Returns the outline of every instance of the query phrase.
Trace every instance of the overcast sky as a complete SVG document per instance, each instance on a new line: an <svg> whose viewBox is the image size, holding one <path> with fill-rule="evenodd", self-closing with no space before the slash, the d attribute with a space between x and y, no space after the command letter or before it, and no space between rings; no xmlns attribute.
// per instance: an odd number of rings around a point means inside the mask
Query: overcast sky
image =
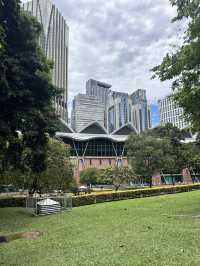
<svg viewBox="0 0 200 266"><path fill-rule="evenodd" d="M176 15L176 10L170 6L169 0L53 0L53 1L65 18L70 30L69 51L69 102L79 92L85 93L85 81L91 78L106 82L112 84L114 90L116 90L130 93L139 88L147 90L147 96L150 102L155 102L160 98L166 95L171 91L169 82L163 83L157 80L150 80L151 74L150 69L154 66L160 63L167 51L170 51L170 45L177 43L177 38L180 34L180 25L170 23L172 18Z"/></svg>

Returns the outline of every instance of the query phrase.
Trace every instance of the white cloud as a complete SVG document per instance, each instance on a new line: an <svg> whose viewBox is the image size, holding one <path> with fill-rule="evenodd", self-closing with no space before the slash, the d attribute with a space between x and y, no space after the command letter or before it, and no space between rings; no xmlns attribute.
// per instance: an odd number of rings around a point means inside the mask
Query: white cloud
<svg viewBox="0 0 200 266"><path fill-rule="evenodd" d="M55 0L53 1L66 19L70 29L69 66L69 93L70 99L79 92L85 93L85 83L87 79L92 78L98 79L109 83L113 85L113 89L130 93L139 88L146 88L149 100L153 102L169 93L170 89L170 82L161 83L160 81L150 79L152 74L149 69L160 63L165 53L171 49L169 45L177 42L177 38L180 34L180 25L175 24L171 24L171 19L176 15L176 10L170 6L169 0L85 0Z"/></svg>

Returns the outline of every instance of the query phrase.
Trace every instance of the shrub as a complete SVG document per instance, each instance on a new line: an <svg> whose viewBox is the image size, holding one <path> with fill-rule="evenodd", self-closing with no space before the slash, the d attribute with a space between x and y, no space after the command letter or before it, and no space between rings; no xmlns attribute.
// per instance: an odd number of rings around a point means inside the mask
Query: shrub
<svg viewBox="0 0 200 266"><path fill-rule="evenodd" d="M200 183L198 184L182 185L167 187L158 187L143 189L133 190L110 192L100 194L92 195L94 194L88 195L76 196L72 198L73 203L73 207L75 207L93 204L98 203L114 201L130 199L146 197L162 195L167 194L179 193L183 192L187 192L200 189ZM25 205L25 197L4 197L0 198L0 207L24 207Z"/></svg>
<svg viewBox="0 0 200 266"><path fill-rule="evenodd" d="M25 197L4 197L0 198L0 208L5 207L25 207Z"/></svg>
<svg viewBox="0 0 200 266"><path fill-rule="evenodd" d="M182 185L169 187L155 188L132 190L113 192L109 192L95 195L91 195L74 197L73 200L73 206L75 207L92 204L105 202L121 200L138 198L154 196L177 193L182 192L186 192L200 189L200 184L192 184L190 185Z"/></svg>

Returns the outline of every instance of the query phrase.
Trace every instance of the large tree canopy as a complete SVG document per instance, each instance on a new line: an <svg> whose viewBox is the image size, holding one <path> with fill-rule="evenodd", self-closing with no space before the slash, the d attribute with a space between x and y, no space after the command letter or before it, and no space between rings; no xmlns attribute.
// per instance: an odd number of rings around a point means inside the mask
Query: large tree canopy
<svg viewBox="0 0 200 266"><path fill-rule="evenodd" d="M155 72L155 76L159 77L161 81L169 80L174 79L172 87L175 93L175 99L181 107L183 107L186 115L191 122L195 130L200 131L200 63L200 0L170 0L171 4L177 8L177 16L173 20L173 22L180 20L184 18L188 19L188 27L185 33L183 45L179 49L171 54L168 53L164 58L161 65L154 67L153 70Z"/></svg>
<svg viewBox="0 0 200 266"><path fill-rule="evenodd" d="M139 135L130 135L128 140L126 144L128 155L129 162L135 172L138 176L143 175L141 176L146 176L149 178L150 188L152 185L152 175L159 173L162 169L169 168L174 168L175 161L171 152L171 146L170 141L167 137L163 139L152 136L145 134Z"/></svg>
<svg viewBox="0 0 200 266"><path fill-rule="evenodd" d="M56 119L52 105L52 102L57 93L57 89L51 84L51 64L47 60L38 44L38 40L42 29L40 25L35 19L20 11L20 0L1 0L0 25L0 34L1 38L0 45L0 126L1 170L3 171L6 166L6 162L17 164L20 160L23 150L27 147L31 149L31 158L30 162L32 171L36 173L42 172L46 166L46 151L48 140L46 132L53 133L54 130L53 125ZM23 138L19 141L17 130L22 131Z"/></svg>

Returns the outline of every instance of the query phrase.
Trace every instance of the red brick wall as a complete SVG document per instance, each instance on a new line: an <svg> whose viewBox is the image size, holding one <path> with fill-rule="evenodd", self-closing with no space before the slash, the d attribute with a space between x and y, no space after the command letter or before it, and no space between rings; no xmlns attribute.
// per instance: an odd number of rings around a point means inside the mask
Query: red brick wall
<svg viewBox="0 0 200 266"><path fill-rule="evenodd" d="M114 157L83 157L85 158L79 157L80 158L75 157L71 157L71 160L74 164L75 165L74 170L74 175L77 181L79 182L80 174L81 171L85 169L92 168L104 169L110 167L108 166L115 167L117 164L117 159ZM128 161L126 157L123 157L122 161L122 165L124 166L128 166Z"/></svg>

